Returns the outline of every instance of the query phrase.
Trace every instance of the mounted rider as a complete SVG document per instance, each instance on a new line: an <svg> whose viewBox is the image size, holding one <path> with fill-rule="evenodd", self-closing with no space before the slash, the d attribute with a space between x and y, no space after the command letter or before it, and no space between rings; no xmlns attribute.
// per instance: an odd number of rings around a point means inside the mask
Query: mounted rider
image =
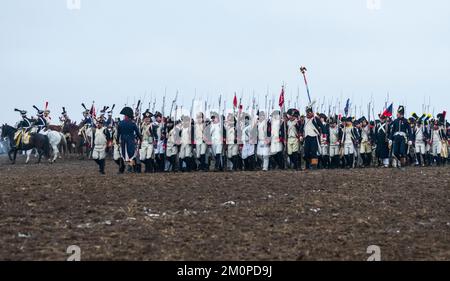
<svg viewBox="0 0 450 281"><path fill-rule="evenodd" d="M48 123L46 118L44 115L45 110L41 110L34 105L33 104L33 109L34 107L37 111L37 116L36 114L37 119L34 123L34 125L37 129L36 133L46 134L45 133L48 127ZM48 112L47 115L48 117Z"/></svg>
<svg viewBox="0 0 450 281"><path fill-rule="evenodd" d="M26 142L29 138L30 134L29 132L33 125L34 121L33 119L27 117L27 111L23 110L15 109L15 111L20 113L22 118L22 120L17 123L17 128L18 130L15 135L14 138L15 141L10 143L11 148L13 149L17 146L23 141Z"/></svg>
<svg viewBox="0 0 450 281"><path fill-rule="evenodd" d="M94 125L94 123L91 115L91 111L88 109L87 108L83 102L82 104L83 109L84 107L83 115L83 119L80 124L79 136L82 136L84 141L85 140L87 139L87 129L92 130L92 128Z"/></svg>

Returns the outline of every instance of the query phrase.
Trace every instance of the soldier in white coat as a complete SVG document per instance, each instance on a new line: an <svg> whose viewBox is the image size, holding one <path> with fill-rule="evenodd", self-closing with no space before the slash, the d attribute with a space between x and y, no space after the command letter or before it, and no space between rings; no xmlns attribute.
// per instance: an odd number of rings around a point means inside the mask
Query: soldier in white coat
<svg viewBox="0 0 450 281"><path fill-rule="evenodd" d="M281 113L278 109L272 112L270 135L270 153L279 169L284 169L285 166L283 154L284 126L283 121L281 117Z"/></svg>
<svg viewBox="0 0 450 281"><path fill-rule="evenodd" d="M353 168L354 160L355 153L356 151L355 147L358 141L358 137L357 130L353 126L352 117L347 117L349 118L343 118L342 122L345 122L345 128L344 126L341 142L343 146L344 152L345 164L347 168Z"/></svg>
<svg viewBox="0 0 450 281"><path fill-rule="evenodd" d="M145 173L153 172L154 164L154 143L153 128L151 120L153 114L148 110L143 113L143 122L140 129L142 137L143 137L139 153L141 162L145 164Z"/></svg>
<svg viewBox="0 0 450 281"><path fill-rule="evenodd" d="M105 166L106 150L108 141L111 137L108 129L103 127L104 120L100 118L99 118L96 123L96 127L93 139L93 146L92 159L97 163L99 167L99 171L101 174L105 174Z"/></svg>
<svg viewBox="0 0 450 281"><path fill-rule="evenodd" d="M302 137L300 131L301 133L301 127L300 122L298 119L299 115L299 111L296 109L289 109L287 112L288 119L287 124L287 152L290 162L291 166L296 170L301 168L300 146L300 142Z"/></svg>
<svg viewBox="0 0 450 281"><path fill-rule="evenodd" d="M257 154L258 158L262 161L262 170L264 171L268 171L269 167L270 147L270 139L268 131L268 121L266 118L265 113L266 112L263 111L259 112L259 113L257 125Z"/></svg>
<svg viewBox="0 0 450 281"><path fill-rule="evenodd" d="M180 133L180 150L179 154L180 164L179 170L183 171L183 162L185 166L185 171L189 172L194 169L193 148L192 150L193 136L194 132L192 127L191 120L190 116L184 116L180 119L182 120L181 124Z"/></svg>
<svg viewBox="0 0 450 281"><path fill-rule="evenodd" d="M257 131L256 122L251 119L249 115L245 115L242 133L242 139L243 143L242 152L242 157L244 164L245 170L251 171L255 169L256 164L255 153L255 146L257 143Z"/></svg>
<svg viewBox="0 0 450 281"><path fill-rule="evenodd" d="M206 126L204 118L204 114L202 112L198 112L200 113L197 113L195 122L194 127L194 132L195 152L195 156L196 158L199 162L199 169L202 171L207 171L208 169L206 155L207 150L207 146L205 132Z"/></svg>
<svg viewBox="0 0 450 281"><path fill-rule="evenodd" d="M337 118L330 118L329 137L329 145L330 165L330 169L334 169L339 167L340 159L340 141L342 136L342 132L341 128L337 125Z"/></svg>
<svg viewBox="0 0 450 281"><path fill-rule="evenodd" d="M223 145L223 126L220 115L216 113L211 113L211 124L210 128L211 140L211 147L212 153L215 159L215 167L214 171L223 171L222 155Z"/></svg>
<svg viewBox="0 0 450 281"><path fill-rule="evenodd" d="M433 162L436 162L436 165L439 166L443 163L442 158L442 148L443 142L446 142L446 134L443 129L439 121L435 119L431 133L430 139L431 153L433 157Z"/></svg>
<svg viewBox="0 0 450 281"><path fill-rule="evenodd" d="M424 119L426 116L425 114L420 117L421 118L416 118L416 124L414 128L412 128L412 134L413 132L412 140L415 148L416 158L416 166L420 166L424 167L425 166L426 158L426 147L429 136L425 126L424 125Z"/></svg>
<svg viewBox="0 0 450 281"><path fill-rule="evenodd" d="M176 159L178 152L178 146L180 142L179 138L180 130L180 124L175 125L173 121L169 118L167 121L167 139L166 156L169 163L168 171L171 171L176 172L177 170L176 163Z"/></svg>
<svg viewBox="0 0 450 281"><path fill-rule="evenodd" d="M237 170L239 157L238 155L239 151L239 147L237 141L237 122L234 116L230 113L227 117L225 124L226 139L227 151L227 158L231 161L233 170Z"/></svg>

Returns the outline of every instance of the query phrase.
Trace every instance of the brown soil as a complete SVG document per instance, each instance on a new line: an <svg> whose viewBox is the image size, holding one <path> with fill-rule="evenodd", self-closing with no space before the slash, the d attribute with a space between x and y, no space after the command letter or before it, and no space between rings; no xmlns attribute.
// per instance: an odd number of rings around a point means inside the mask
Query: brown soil
<svg viewBox="0 0 450 281"><path fill-rule="evenodd" d="M66 247L77 244L81 249L81 260L365 260L370 256L365 251L370 244L381 247L381 260L450 260L450 168L408 168L404 172L394 169L365 169L301 172L285 171L221 173L192 173L137 175L130 174L116 175L116 165L111 161L107 161L107 176L99 176L94 161L62 160L54 164L23 164L22 158L12 167L4 156L0 160L0 260L66 260Z"/></svg>

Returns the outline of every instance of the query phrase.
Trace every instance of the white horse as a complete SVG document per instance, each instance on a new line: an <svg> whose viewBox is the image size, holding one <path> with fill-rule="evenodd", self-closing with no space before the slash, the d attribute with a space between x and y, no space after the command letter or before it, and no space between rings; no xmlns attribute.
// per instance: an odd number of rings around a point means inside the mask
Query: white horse
<svg viewBox="0 0 450 281"><path fill-rule="evenodd" d="M54 163L60 154L59 149L59 145L64 145L64 147L67 147L66 139L65 139L64 135L60 132L49 130L47 131L43 131L39 133L45 135L49 138L50 147L51 145L53 152L53 158L48 160L50 161L48 162ZM26 152L27 158L25 163L29 163L30 155L31 155L33 150L30 150Z"/></svg>

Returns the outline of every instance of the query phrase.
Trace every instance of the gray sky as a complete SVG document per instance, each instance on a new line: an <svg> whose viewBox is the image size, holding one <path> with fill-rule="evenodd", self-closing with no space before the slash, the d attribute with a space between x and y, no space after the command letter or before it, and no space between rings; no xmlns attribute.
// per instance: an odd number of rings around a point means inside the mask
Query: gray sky
<svg viewBox="0 0 450 281"><path fill-rule="evenodd" d="M147 93L146 104L151 94L160 103L166 86L168 100L172 99L176 90L180 91L179 101L189 108L196 89L198 99L210 95L209 99L216 107L218 93L224 93L229 106L234 92L243 93L244 106L249 103L254 90L262 108L267 87L277 101L282 82L286 83L286 99L295 98L300 87L300 103L303 110L307 102L305 87L298 71L300 65L307 66L312 98L331 100L351 98L355 104L367 103L373 93L377 112L381 111L388 91L396 109L399 103L405 103L408 112L421 110L424 97L430 97L435 113L450 108L450 0L381 0L381 10L369 10L365 0L332 1L328 0L307 1L297 0L192 0L188 1L116 0L81 0L81 10L67 10L66 0L1 0L0 19L0 91L2 99L0 114L0 121L12 123L19 119L19 115L12 111L16 107L26 109L34 114L33 103L41 107L47 99L55 121L65 105L73 120L81 120L81 101L90 104L94 99L98 106L116 104L121 108L128 100L130 104Z"/></svg>

